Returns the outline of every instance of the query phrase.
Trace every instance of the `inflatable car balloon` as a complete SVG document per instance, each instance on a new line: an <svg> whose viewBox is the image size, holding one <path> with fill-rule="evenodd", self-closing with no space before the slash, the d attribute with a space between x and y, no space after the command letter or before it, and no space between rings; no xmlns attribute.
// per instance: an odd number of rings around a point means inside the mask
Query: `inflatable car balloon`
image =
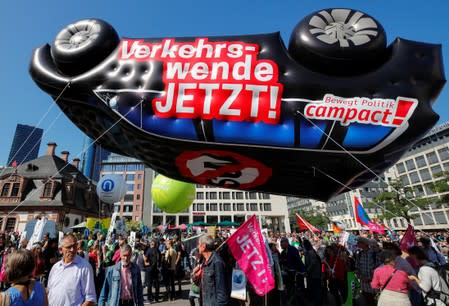
<svg viewBox="0 0 449 306"><path fill-rule="evenodd" d="M218 37L164 38L120 38L110 24L98 19L81 20L62 29L52 44L35 49L30 66L31 77L41 88L52 96L63 111L80 129L108 150L140 159L156 171L174 179L201 184L326 200L343 191L360 186L395 163L408 148L428 131L440 118L431 108L445 82L442 63L441 46L397 38L387 47L385 30L374 18L362 12L350 9L323 9L306 17L294 28L287 49L278 33Z"/></svg>
<svg viewBox="0 0 449 306"><path fill-rule="evenodd" d="M194 184L187 183L171 179L162 175L158 175L153 182L151 192L154 203L158 207L163 211L169 213L176 213L181 212L190 206L193 202L195 198L196 194L196 189Z"/></svg>
<svg viewBox="0 0 449 306"><path fill-rule="evenodd" d="M126 192L126 184L124 179L122 175L116 174L108 174L103 176L100 180L97 185L97 192L98 196L101 201L109 204L113 204L120 201L124 196Z"/></svg>

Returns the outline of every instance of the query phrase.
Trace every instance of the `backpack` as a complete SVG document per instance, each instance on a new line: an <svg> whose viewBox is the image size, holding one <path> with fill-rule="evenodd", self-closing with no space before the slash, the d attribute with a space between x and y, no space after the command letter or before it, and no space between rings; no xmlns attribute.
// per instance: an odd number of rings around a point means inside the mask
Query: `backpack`
<svg viewBox="0 0 449 306"><path fill-rule="evenodd" d="M432 288L426 295L424 299L425 299L426 303L428 298L441 300L445 305L449 305L449 283L447 279L449 271L448 269L448 265L446 265L440 266L436 268L432 265L427 265L437 271L438 273L441 286L440 290L438 291Z"/></svg>

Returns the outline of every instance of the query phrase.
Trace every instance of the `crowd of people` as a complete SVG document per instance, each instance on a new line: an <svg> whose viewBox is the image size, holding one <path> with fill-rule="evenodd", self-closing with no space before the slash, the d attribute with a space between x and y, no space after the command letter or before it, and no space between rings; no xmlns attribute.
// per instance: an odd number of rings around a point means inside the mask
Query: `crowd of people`
<svg viewBox="0 0 449 306"><path fill-rule="evenodd" d="M30 246L26 240L20 240L18 234L0 235L0 283L3 290L0 305L118 305L123 306L174 300L182 297L182 283L190 282L189 302L191 306L260 305L338 305L355 305L361 302L367 306L447 305L438 294L442 287L439 269L447 266L449 234L441 232L416 234L419 245L410 246L405 252L388 236L375 235L365 232L357 233L356 249L352 250L341 244L338 236L328 233L319 234L303 233L268 233L266 237L267 248L276 286L265 296L258 296L248 282L247 286L248 300L242 301L231 297L232 270L237 266L225 243L230 231L221 231L215 237L205 234L198 237L193 246L185 243L192 234L170 237L155 233L136 236L135 240L129 242L127 235L115 235L108 239L101 234L85 237L76 233L67 234L61 241L51 239L49 234L44 235L43 240ZM359 290L347 282L350 272L358 278Z"/></svg>

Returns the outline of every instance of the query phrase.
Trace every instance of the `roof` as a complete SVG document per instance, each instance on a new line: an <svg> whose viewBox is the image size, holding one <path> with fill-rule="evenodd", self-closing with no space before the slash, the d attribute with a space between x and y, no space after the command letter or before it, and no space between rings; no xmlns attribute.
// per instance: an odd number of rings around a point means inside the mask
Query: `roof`
<svg viewBox="0 0 449 306"><path fill-rule="evenodd" d="M56 179L69 178L76 174L78 178L81 182L86 182L89 180L78 169L69 163L65 162L64 160L57 156L53 155L45 155L33 160L26 162L22 164L17 167L17 174L32 179L42 179L52 177ZM15 168L10 167L5 169L4 174L8 175L14 172Z"/></svg>

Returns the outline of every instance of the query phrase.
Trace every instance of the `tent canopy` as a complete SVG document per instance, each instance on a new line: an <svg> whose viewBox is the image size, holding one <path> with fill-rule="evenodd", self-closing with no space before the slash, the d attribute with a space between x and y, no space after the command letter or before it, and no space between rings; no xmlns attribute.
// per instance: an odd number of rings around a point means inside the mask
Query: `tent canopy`
<svg viewBox="0 0 449 306"><path fill-rule="evenodd" d="M80 223L74 226L70 227L71 229L86 228L86 222L81 222L83 223Z"/></svg>

